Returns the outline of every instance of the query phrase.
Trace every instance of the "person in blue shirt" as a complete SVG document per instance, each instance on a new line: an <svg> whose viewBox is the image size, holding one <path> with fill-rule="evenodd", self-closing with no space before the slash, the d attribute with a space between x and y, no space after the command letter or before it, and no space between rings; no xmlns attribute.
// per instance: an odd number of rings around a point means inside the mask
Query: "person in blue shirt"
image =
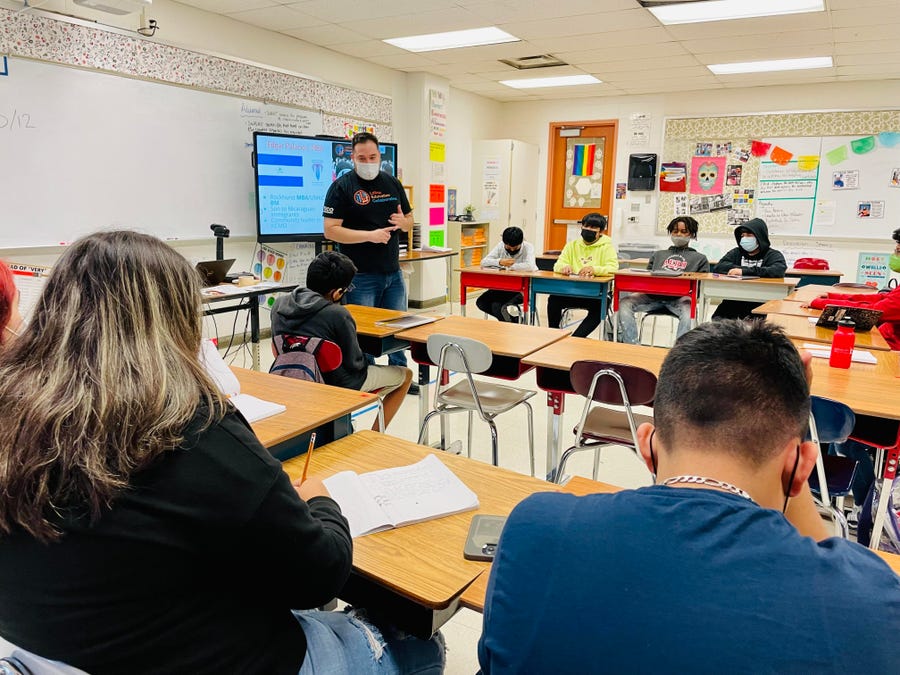
<svg viewBox="0 0 900 675"><path fill-rule="evenodd" d="M765 323L725 320L704 324L679 338L661 366L654 405L654 421L638 428L639 451L657 481L652 487L581 497L557 493L535 494L513 509L500 539L487 590L479 658L483 674L520 673L664 672L669 673L900 673L896 636L900 620L900 579L874 554L855 543L827 536L806 484L815 465L817 448L805 438L809 413L809 355L802 358L781 329Z"/></svg>

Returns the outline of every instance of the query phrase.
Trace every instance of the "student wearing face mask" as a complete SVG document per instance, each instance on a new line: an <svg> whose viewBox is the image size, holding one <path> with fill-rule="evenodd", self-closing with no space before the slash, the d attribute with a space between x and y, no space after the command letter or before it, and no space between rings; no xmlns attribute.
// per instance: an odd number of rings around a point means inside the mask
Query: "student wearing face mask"
<svg viewBox="0 0 900 675"><path fill-rule="evenodd" d="M517 271L537 271L533 245L524 241L524 233L520 227L510 226L503 231L502 240L489 254L482 259L481 267ZM516 323L520 323L520 317L511 315L509 311L510 306L520 305L524 299L522 293L502 290L488 290L477 298L476 305L482 311L495 317L500 321Z"/></svg>
<svg viewBox="0 0 900 675"><path fill-rule="evenodd" d="M19 292L15 285L11 270L0 260L0 346L17 336L22 323L22 319L19 312Z"/></svg>
<svg viewBox="0 0 900 675"><path fill-rule="evenodd" d="M771 248L766 222L759 218L755 218L735 227L734 236L738 246L727 252L714 267L713 272L730 276L745 277L782 278L787 270L785 258L781 252ZM724 300L718 307L712 316L714 320L730 318L735 319L744 319L752 317L752 310L762 303L732 300Z"/></svg>
<svg viewBox="0 0 900 675"><path fill-rule="evenodd" d="M399 264L399 243L401 232L408 232L413 226L412 210L403 186L396 178L381 170L381 156L377 136L363 131L352 138L352 158L355 171L345 173L331 185L326 195L323 210L325 238L340 244L340 251L351 259L358 271L354 279L355 290L346 295L347 303L405 311L408 309L406 287ZM388 364L405 367L407 363L404 351L389 354Z"/></svg>
<svg viewBox="0 0 900 675"><path fill-rule="evenodd" d="M821 296L811 301L809 306L816 309L823 309L828 305L835 305L853 307L860 307L882 311L881 322L878 327L880 332L892 349L896 351L900 350L900 285L890 290L885 289L882 293L862 294L850 294L830 293ZM892 233L894 248L889 260L889 266L892 271L900 273L900 228Z"/></svg>
<svg viewBox="0 0 900 675"><path fill-rule="evenodd" d="M690 216L679 216L672 220L667 227L672 243L669 248L655 251L650 258L646 269L686 273L693 272L708 273L710 268L707 257L690 247L690 243L697 238L698 222ZM663 309L678 317L677 338L691 329L691 304L690 297L678 297L637 293L630 293L620 298L617 318L619 341L636 345L638 341L635 313Z"/></svg>
<svg viewBox="0 0 900 675"><path fill-rule="evenodd" d="M599 213L589 213L581 219L581 237L567 243L553 267L555 273L566 275L575 275L588 277L609 275L618 270L617 256L610 238L603 233L607 227L607 217ZM601 299L585 298L560 295L550 295L548 299L548 322L550 327L559 328L563 310L571 308L587 309L588 314L572 334L576 337L586 337L596 329L604 318L601 314Z"/></svg>

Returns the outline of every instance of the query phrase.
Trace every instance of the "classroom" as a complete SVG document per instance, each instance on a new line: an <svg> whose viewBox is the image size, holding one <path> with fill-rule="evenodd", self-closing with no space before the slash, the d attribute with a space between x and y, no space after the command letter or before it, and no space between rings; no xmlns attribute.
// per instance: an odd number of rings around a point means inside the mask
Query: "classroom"
<svg viewBox="0 0 900 675"><path fill-rule="evenodd" d="M800 541L830 537L856 569L839 597L863 587L871 608L899 626L900 537L894 477L900 456L900 306L900 184L900 8L895 0L672 1L353 0L339 4L316 0L0 0L0 258L12 271L22 325L6 324L0 351L28 335L40 295L86 235L126 229L157 237L190 266L225 259L235 285L203 288L199 328L206 372L249 422L251 441L310 504L303 518L332 518L306 474L322 478L349 522L353 558L336 607L361 606L426 646L447 645L435 672L589 672L678 668L687 647L681 632L650 616L608 576L627 568L657 593L722 593L727 586L686 581L677 550L657 569L636 552L672 550L679 532L698 535L698 546L722 546L701 525L653 529L651 516L628 523L648 538L640 543L606 510L632 517L621 495L703 493L760 506ZM682 461L666 420L707 419L700 403L727 384L686 376L678 386L698 388L667 415L667 356L713 374L722 363L676 349L684 332L699 341L783 338L807 354L812 428L784 451L783 491L773 495L735 470L713 475ZM376 136L381 179L398 189L385 237L398 252L402 303L361 300L381 258L332 212L332 179L358 185L367 133ZM740 672L900 668L900 658L880 650L826 653L823 640L849 645L851 632L835 638L826 611L800 613L792 620L809 624L783 653L755 649L779 629L754 623L734 659ZM356 328L352 347L291 362L283 336L308 300L347 313ZM121 672L129 654L119 641L103 667L54 671L0 609L0 672ZM299 651L283 642L245 672L335 671L316 656L319 625L304 612ZM416 501L403 491L362 506L350 497L377 480L380 490L401 484L459 486L432 514L381 512L382 503ZM211 672L224 655L203 648L176 665L158 648L145 647L159 661L145 672ZM779 418L778 397L750 397L755 383L734 401L752 400L753 411L713 398L743 425ZM598 533L579 539L583 561L557 550L560 538L579 529L559 514L564 507L599 518ZM328 275L346 272L330 251L344 250L357 268L356 280L313 289L313 261L329 260ZM468 46L435 47L433 34L492 27L503 32ZM620 627L600 640L579 620L594 608L593 592L617 609L599 616ZM85 655L84 663L104 664L102 652L71 639L41 656ZM720 631L741 612L708 613L684 626ZM267 373L298 362L317 370L317 383ZM762 609L773 616L807 602L799 595ZM365 374L333 387L337 374L357 361ZM348 192L347 215L368 205L369 193ZM643 645L627 628L633 621L661 640ZM0 500L0 556L12 513ZM851 633L871 647L883 632L871 626ZM879 601L866 584L872 577L894 585ZM422 49L386 42L408 36L431 38ZM512 511L504 541L515 551L504 558L495 541ZM530 630L548 635L527 648L517 641ZM721 671L715 652L696 670ZM294 574L258 586L288 589ZM545 77L576 78L568 83L527 83ZM738 585L762 584L754 568ZM0 562L0 585L17 570ZM0 461L16 461L6 448L0 431ZM154 632L144 625L133 632L152 643ZM526 539L546 519L538 544ZM773 589L794 589L772 573ZM712 18L719 4L737 13ZM306 155L278 162L299 146ZM609 566L588 567L592 555Z"/></svg>

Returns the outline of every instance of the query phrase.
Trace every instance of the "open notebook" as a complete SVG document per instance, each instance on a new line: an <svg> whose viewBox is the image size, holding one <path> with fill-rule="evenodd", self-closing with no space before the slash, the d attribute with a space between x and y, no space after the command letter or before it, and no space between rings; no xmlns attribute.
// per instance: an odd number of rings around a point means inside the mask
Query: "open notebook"
<svg viewBox="0 0 900 675"><path fill-rule="evenodd" d="M231 402L241 413L250 424L286 411L286 406L276 403L267 401L245 394L240 393L240 382L224 361L214 343L209 340L202 340L199 357L208 374Z"/></svg>
<svg viewBox="0 0 900 675"><path fill-rule="evenodd" d="M323 481L349 523L352 537L359 536L479 508L478 497L433 454L414 464L361 474L350 471L339 472Z"/></svg>

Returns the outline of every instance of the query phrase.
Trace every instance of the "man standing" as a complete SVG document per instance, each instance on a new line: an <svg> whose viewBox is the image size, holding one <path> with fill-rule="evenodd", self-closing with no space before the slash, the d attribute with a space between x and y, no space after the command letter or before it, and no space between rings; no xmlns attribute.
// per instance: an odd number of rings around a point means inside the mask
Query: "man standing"
<svg viewBox="0 0 900 675"><path fill-rule="evenodd" d="M483 674L604 672L739 673L900 672L895 633L900 623L900 580L880 558L852 541L830 538L814 507L807 485L819 448L804 440L809 417L808 354L805 363L783 331L766 323L729 320L704 324L679 338L661 366L654 404L654 423L638 427L639 452L657 480L653 487L580 497L556 493L535 494L514 508L502 533L488 585L479 658ZM864 620L846 621L847 607Z"/></svg>
<svg viewBox="0 0 900 675"><path fill-rule="evenodd" d="M331 185L326 195L323 211L325 238L340 244L340 250L352 260L358 271L354 279L355 288L346 295L347 303L407 311L407 291L399 264L399 240L402 232L407 232L413 227L413 218L410 205L402 185L396 178L381 170L381 155L377 137L364 131L353 136L351 157L355 171L346 173ZM405 352L399 351L389 354L389 365L405 366L407 362Z"/></svg>

